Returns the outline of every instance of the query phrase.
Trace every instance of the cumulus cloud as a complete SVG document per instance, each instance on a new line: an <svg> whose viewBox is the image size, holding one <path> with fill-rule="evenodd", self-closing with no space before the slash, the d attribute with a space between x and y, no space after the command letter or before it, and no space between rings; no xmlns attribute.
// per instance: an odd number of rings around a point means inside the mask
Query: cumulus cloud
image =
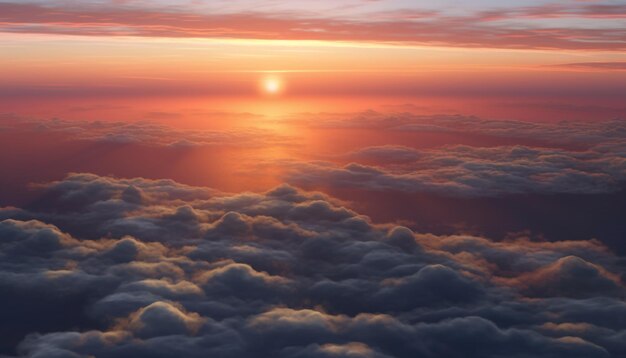
<svg viewBox="0 0 626 358"><path fill-rule="evenodd" d="M357 358L381 358L390 357L374 350L362 343L354 342L344 344L327 344L321 345L317 344L313 344L304 348L287 348L283 351L281 356L299 358L320 358L325 357L329 358L334 357L348 358L352 357Z"/></svg>
<svg viewBox="0 0 626 358"><path fill-rule="evenodd" d="M90 174L72 174L62 180L37 186L45 200L23 209L0 209L0 330L3 334L1 354L22 357L341 357L528 357L610 357L624 354L624 284L618 275L624 264L598 241L535 242L525 238L498 242L475 236L441 236L417 233L401 226L371 223L370 219L342 206L342 202L321 193L306 192L284 184L265 193L226 194L211 189L187 186L171 181L103 177Z"/></svg>
<svg viewBox="0 0 626 358"><path fill-rule="evenodd" d="M349 115L343 114L317 114L313 117L303 117L297 120L304 125L320 128L370 128L388 131L475 134L504 138L519 139L541 140L545 146L552 147L566 145L587 148L607 143L621 143L626 137L626 120L620 118L604 121L530 121L487 119L471 115L455 114L441 114L427 115L414 113L415 109L409 106L408 110L401 107L395 111L393 107L388 111L378 111L370 110Z"/></svg>
<svg viewBox="0 0 626 358"><path fill-rule="evenodd" d="M4 114L0 116L0 122L3 126L5 131L25 131L58 133L71 139L120 145L131 144L141 144L149 146L164 146L179 149L202 146L235 146L243 144L247 146L258 146L270 143L275 144L287 144L286 138L262 129L249 128L232 131L181 129L147 120L130 122L108 121L75 121L56 118L52 119L38 119L18 117Z"/></svg>
<svg viewBox="0 0 626 358"><path fill-rule="evenodd" d="M533 272L521 275L514 279L523 289L527 295L543 297L548 296L583 297L592 297L600 295L617 296L623 296L625 292L618 276L607 272L603 268L588 262L578 257L572 256L567 256L556 261Z"/></svg>
<svg viewBox="0 0 626 358"><path fill-rule="evenodd" d="M354 161L342 166L329 162L292 162L287 175L287 181L304 186L320 185L342 187L355 187L380 191L431 192L454 196L495 196L505 194L538 193L566 193L589 194L618 191L626 178L626 156L619 152L610 152L600 149L581 151L519 146L482 148L469 146L455 146L424 150L395 146L368 147L349 154L346 158L377 164L362 164Z"/></svg>
<svg viewBox="0 0 626 358"><path fill-rule="evenodd" d="M626 121L619 119L601 122L567 122L552 123L491 120L459 115L420 115L402 112L381 113L374 111L367 111L354 116L343 114L316 114L313 119L304 114L290 123L298 127L337 128L363 128L380 130L390 144L384 145L358 147L347 153L333 153L325 156L310 149L304 149L296 155L264 160L242 171L250 175L256 169L271 167L271 171L283 174L282 180L299 186L312 187L319 186L357 188L382 191L423 192L466 197L496 196L506 194L594 194L615 192L623 187L626 175ZM125 153L133 153L133 149L124 148L125 144L132 143L150 146L164 146L175 153L182 140L188 145L253 146L267 148L292 144L295 138L257 130L230 132L179 130L148 122L132 122L124 123L26 119L7 116L0 119L12 130L39 131L61 133L71 140L102 141L121 147ZM451 133L480 139L470 145L444 141L438 147L416 148L394 144L399 133L414 135ZM145 231L151 223L145 220L126 219L111 223L113 230L133 234L135 230ZM142 188L131 186L123 193L123 200L130 205L139 204L144 198ZM169 216L187 216L192 221L197 212L182 207ZM181 224L180 230L192 229L192 225Z"/></svg>
<svg viewBox="0 0 626 358"><path fill-rule="evenodd" d="M169 303L163 302L155 302L139 310L131 315L127 323L122 324L122 327L132 332L142 338L148 338L173 335L186 334L195 334L202 324L202 318L196 313L188 313Z"/></svg>
<svg viewBox="0 0 626 358"><path fill-rule="evenodd" d="M315 157L315 161L291 160L284 164L286 168L285 181L304 187L355 188L381 191L422 192L465 197L490 197L508 194L593 194L614 192L622 189L626 178L626 123L623 119L595 122L562 121L557 123L491 120L461 115L422 115L405 112L385 112L367 111L352 116L333 114L320 115L315 118L302 117L295 122L318 129L357 128L380 131L390 138L400 134L421 136L432 134L436 139L438 135L456 135L468 138L467 144L459 144L458 140L423 146L418 141L415 147L390 143L385 145L365 146L346 153Z"/></svg>

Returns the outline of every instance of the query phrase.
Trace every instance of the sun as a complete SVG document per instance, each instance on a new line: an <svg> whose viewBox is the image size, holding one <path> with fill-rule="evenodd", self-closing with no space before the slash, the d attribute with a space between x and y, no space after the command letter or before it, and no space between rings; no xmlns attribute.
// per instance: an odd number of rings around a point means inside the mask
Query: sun
<svg viewBox="0 0 626 358"><path fill-rule="evenodd" d="M283 84L281 80L279 78L273 77L269 77L262 80L262 89L264 93L271 95L276 95L282 92L283 88Z"/></svg>

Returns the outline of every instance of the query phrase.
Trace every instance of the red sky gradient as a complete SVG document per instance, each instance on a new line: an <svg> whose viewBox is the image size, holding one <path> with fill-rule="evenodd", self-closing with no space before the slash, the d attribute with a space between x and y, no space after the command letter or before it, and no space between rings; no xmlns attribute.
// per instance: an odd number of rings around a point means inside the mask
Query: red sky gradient
<svg viewBox="0 0 626 358"><path fill-rule="evenodd" d="M202 2L186 4L134 1L121 2L93 1L79 3L34 1L17 2L3 1L0 5L0 94L13 97L84 96L206 95L211 96L254 96L263 73L279 73L289 85L288 94L294 96L448 96L505 95L523 96L566 95L586 97L616 97L625 90L626 36L624 32L624 5L617 2L576 2L572 4L537 1L515 3L505 7L477 3L454 9L444 4L422 7L397 1L375 2L355 1L342 7L323 2L315 6L300 3L262 7L248 12L242 3L208 5Z"/></svg>
<svg viewBox="0 0 626 358"><path fill-rule="evenodd" d="M626 2L622 0L0 0L0 357L218 358L499 358L506 357L593 358L626 357L626 19Z"/></svg>
<svg viewBox="0 0 626 358"><path fill-rule="evenodd" d="M4 117L43 121L51 119L131 123L147 121L179 130L213 131L220 132L260 130L306 144L302 154L273 143L263 143L270 159L316 158L338 155L372 145L434 145L476 143L474 136L447 137L440 133L383 133L370 129L310 129L309 118L334 116L356 118L370 110L396 117L404 114L477 116L482 119L557 122L565 120L601 122L625 116L626 44L624 5L614 1L547 2L542 0L518 1L503 6L480 2L458 6L447 4L418 4L401 1L350 1L339 6L331 1L260 4L252 10L244 2L76 1L0 1L0 109ZM182 162L190 165L150 174L170 176L199 185L220 183L224 189L239 190L256 182L254 189L263 189L282 180L280 176L238 185L239 180L216 179L213 170L203 169L212 154L188 154ZM123 171L125 175L141 175L115 156L93 166L78 166L75 170L106 172L104 163L111 162L111 172ZM268 76L278 79L283 87L279 95L264 94L261 84ZM483 138L483 145L518 143ZM34 142L43 147L58 141L47 138ZM77 139L66 134L71 128L58 133L64 141ZM237 149L228 155L247 157L246 150ZM52 166L59 175L72 166ZM35 157L38 150L29 147L25 157ZM28 140L17 140L13 153ZM239 170L233 165L228 178Z"/></svg>

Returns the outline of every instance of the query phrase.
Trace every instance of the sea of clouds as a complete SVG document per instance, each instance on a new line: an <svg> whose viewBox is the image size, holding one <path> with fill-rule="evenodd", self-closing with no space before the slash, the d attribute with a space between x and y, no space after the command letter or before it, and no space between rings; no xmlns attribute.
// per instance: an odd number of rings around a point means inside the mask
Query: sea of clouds
<svg viewBox="0 0 626 358"><path fill-rule="evenodd" d="M567 357L618 357L626 354L626 308L622 259L595 240L544 242L521 238L497 242L484 237L461 235L443 236L414 232L402 226L372 223L370 219L347 208L341 201L318 192L306 192L285 184L264 193L226 194L212 189L183 185L170 180L125 179L76 172L61 180L39 185L40 199L24 208L7 207L0 210L0 324L3 352L8 356L58 358L91 357Z"/></svg>

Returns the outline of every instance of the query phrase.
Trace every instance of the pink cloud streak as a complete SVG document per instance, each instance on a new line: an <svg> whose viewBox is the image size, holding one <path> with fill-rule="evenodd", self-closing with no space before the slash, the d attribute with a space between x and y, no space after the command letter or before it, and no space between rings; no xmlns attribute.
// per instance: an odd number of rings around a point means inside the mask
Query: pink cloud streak
<svg viewBox="0 0 626 358"><path fill-rule="evenodd" d="M574 15L588 18L607 17L621 17L624 12L623 6L607 6L589 5L574 11L558 8L538 8L515 11L486 12L464 17L455 17L421 13L415 16L387 14L383 16L371 16L376 21L362 21L313 17L273 16L259 13L215 14L203 14L136 9L75 9L53 8L30 4L0 3L0 32L15 33L36 33L99 36L179 37L200 38L230 38L377 42L472 47L539 49L598 50L622 51L626 49L626 30L620 27L583 29L563 27L536 28L530 27L520 28L491 22L497 20L525 17L545 18Z"/></svg>

